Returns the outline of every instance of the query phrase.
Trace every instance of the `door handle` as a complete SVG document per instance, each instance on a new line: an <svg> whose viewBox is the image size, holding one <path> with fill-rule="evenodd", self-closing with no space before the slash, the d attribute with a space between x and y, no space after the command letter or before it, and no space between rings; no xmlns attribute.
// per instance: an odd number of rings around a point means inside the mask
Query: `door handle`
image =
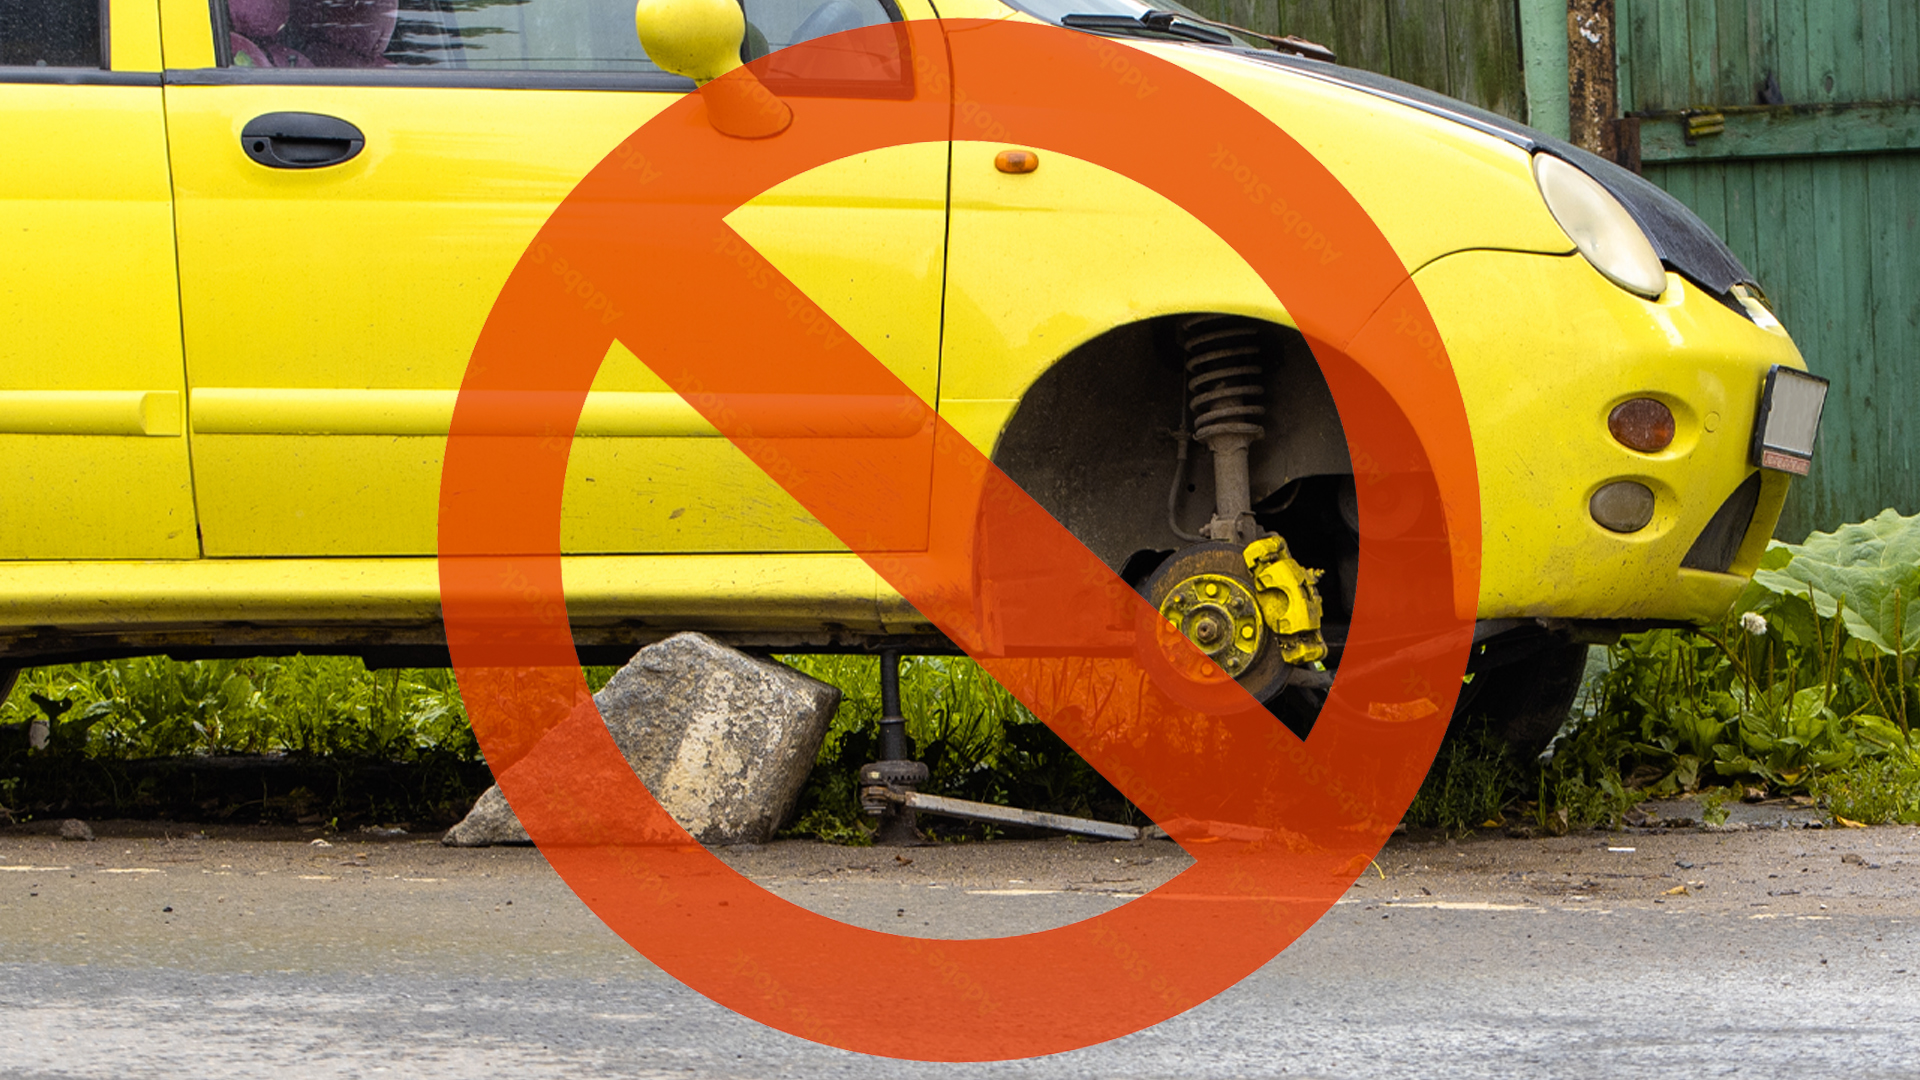
<svg viewBox="0 0 1920 1080"><path fill-rule="evenodd" d="M298 112L276 112L256 117L245 125L241 137L243 150L253 161L269 167L287 169L311 169L341 164L353 158L365 147L365 136L352 124L332 116Z"/></svg>

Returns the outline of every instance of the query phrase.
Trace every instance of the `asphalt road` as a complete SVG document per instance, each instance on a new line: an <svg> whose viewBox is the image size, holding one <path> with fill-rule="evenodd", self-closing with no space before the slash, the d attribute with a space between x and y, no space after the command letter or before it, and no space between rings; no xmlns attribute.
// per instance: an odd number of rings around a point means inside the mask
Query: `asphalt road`
<svg viewBox="0 0 1920 1080"><path fill-rule="evenodd" d="M966 1067L900 1063L822 1048L743 1020L674 983L607 932L531 849L456 851L417 839L340 838L324 849L305 842L110 836L87 845L0 832L0 1077L786 1077L1195 1078L1272 1077L1920 1077L1920 829L1595 832L1545 840L1395 841L1364 880L1297 944L1237 988L1177 1019L1109 1044L1038 1060ZM1179 871L1186 857L1170 844L997 843L894 852L793 842L726 854L748 876L806 906L862 925L928 936L994 936L1068 922L1108 909Z"/></svg>

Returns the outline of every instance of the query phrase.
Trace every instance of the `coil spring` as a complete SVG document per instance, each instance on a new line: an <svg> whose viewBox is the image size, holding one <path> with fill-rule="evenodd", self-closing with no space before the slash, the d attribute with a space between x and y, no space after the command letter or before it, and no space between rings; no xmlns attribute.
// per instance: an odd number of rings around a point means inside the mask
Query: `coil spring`
<svg viewBox="0 0 1920 1080"><path fill-rule="evenodd" d="M1259 378L1263 370L1257 323L1237 316L1211 314L1186 317L1179 325L1180 344L1187 357L1184 365L1188 375L1189 405L1193 415L1193 438L1204 442L1215 435L1244 435L1256 440L1264 435L1264 428L1254 420L1266 414L1266 407L1255 399L1265 394Z"/></svg>

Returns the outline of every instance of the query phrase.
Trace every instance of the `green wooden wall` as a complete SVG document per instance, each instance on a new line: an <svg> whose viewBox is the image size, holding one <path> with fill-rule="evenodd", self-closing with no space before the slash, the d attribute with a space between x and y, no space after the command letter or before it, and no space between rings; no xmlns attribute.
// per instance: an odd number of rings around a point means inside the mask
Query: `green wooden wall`
<svg viewBox="0 0 1920 1080"><path fill-rule="evenodd" d="M1920 513L1920 273L1920 0L1618 0L1622 109L1642 116L1645 174L1695 209L1735 250L1759 279L1814 371L1833 380L1813 475L1797 484L1777 535L1790 540L1892 507ZM1685 111L1720 113L1726 130L1684 143ZM1783 105L1762 106L1770 72Z"/></svg>
<svg viewBox="0 0 1920 1080"><path fill-rule="evenodd" d="M1920 99L1920 4L1913 0L1616 0L1622 103L1626 112L1661 111L1700 105L1758 105L1766 73L1773 72L1786 101L1794 105Z"/></svg>
<svg viewBox="0 0 1920 1080"><path fill-rule="evenodd" d="M1396 77L1524 121L1527 114L1522 64L1520 26L1516 0L1186 0L1187 5L1205 16L1263 32L1290 33L1332 47L1342 64Z"/></svg>

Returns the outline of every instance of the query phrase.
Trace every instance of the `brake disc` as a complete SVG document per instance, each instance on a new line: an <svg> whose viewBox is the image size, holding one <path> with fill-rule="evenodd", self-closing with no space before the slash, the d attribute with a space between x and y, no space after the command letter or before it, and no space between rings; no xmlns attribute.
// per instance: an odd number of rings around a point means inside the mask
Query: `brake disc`
<svg viewBox="0 0 1920 1080"><path fill-rule="evenodd" d="M1269 704L1285 689L1291 670L1262 616L1255 585L1240 546L1224 542L1204 542L1176 552L1147 579L1141 591L1166 621L1155 629L1154 647L1175 678L1168 689L1176 693L1181 681L1201 685L1231 676L1258 701ZM1179 658L1192 654L1174 645L1182 636L1218 666L1181 665Z"/></svg>

